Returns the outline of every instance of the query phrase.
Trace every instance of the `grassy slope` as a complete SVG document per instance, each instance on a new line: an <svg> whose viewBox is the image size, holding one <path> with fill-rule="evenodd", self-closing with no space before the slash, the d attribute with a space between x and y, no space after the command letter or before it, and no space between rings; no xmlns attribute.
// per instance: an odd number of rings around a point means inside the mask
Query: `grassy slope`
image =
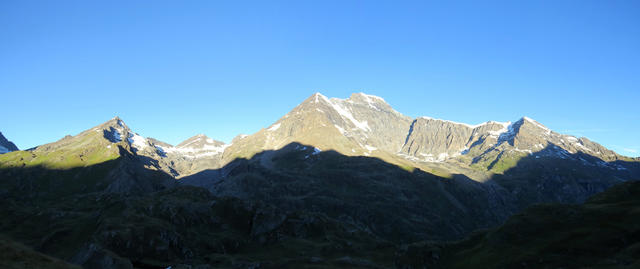
<svg viewBox="0 0 640 269"><path fill-rule="evenodd" d="M119 155L118 145L125 142L113 144L104 138L102 131L89 130L73 137L66 137L56 142L40 146L34 150L26 151L16 151L0 155L0 168L46 167L52 169L65 169L88 166L116 159Z"/></svg>
<svg viewBox="0 0 640 269"><path fill-rule="evenodd" d="M76 265L72 265L56 258L51 257L35 251L24 245L4 237L0 237L0 267L10 269L30 269L34 268L47 269L79 269L80 267Z"/></svg>
<svg viewBox="0 0 640 269"><path fill-rule="evenodd" d="M537 268L638 268L640 264L640 182L628 182L614 187L607 191L593 197L583 205L569 205L551 204L534 206L512 217L501 227L475 235L466 240L450 244L420 243L409 246L397 262L408 268L419 268L428 264L435 268L522 268L526 267Z"/></svg>

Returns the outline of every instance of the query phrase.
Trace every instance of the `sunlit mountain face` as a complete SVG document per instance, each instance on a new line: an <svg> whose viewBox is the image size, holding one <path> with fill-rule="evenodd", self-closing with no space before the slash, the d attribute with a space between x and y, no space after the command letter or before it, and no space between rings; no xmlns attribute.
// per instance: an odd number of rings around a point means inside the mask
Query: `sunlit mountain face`
<svg viewBox="0 0 640 269"><path fill-rule="evenodd" d="M550 250L534 247L551 238L528 232L532 229L552 230L553 224L563 228L561 236L574 236L568 224L589 226L589 233L599 233L593 223L607 222L607 215L621 220L624 239L612 253L592 258L598 263L615 256L624 265L634 265L633 239L638 229L630 220L637 216L618 213L638 207L628 193L636 190L633 181L640 179L640 159L622 156L586 138L561 134L526 116L509 122L489 121L474 125L427 117L410 118L393 109L383 98L356 92L346 99L329 98L317 92L266 128L250 135L239 135L228 145L200 133L175 146L140 134L118 117L73 136L21 152L0 133L0 233L7 248L24 254L23 260L39 258L58 269L77 265L87 268L376 268L418 268L422 266L470 268L473 263L455 262L470 257L489 268L524 263L533 264L536 253ZM468 249L477 245L497 253L516 244L533 257L514 256L513 263L499 263L493 255ZM576 247L553 242L560 254L578 258ZM570 267L589 263L562 264L560 259L545 256L541 265ZM612 239L603 235L592 242L604 246ZM615 192L621 195L602 194L589 198L617 184ZM562 203L567 205L527 208L540 203ZM457 245L445 242L466 239ZM489 229L485 234L472 232Z"/></svg>

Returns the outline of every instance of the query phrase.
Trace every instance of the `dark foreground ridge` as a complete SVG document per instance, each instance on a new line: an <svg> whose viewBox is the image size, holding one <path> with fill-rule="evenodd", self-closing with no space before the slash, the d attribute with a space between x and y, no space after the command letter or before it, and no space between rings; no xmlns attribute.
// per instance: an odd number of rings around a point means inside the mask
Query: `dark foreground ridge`
<svg viewBox="0 0 640 269"><path fill-rule="evenodd" d="M534 157L521 159L515 167L483 183L473 181L462 175L438 176L417 169L399 167L376 158L341 155L332 151L317 152L312 146L292 143L279 150L261 152L249 159L236 159L221 169L209 170L181 180L182 184L176 184L162 171L148 169L154 162L124 148L118 148L119 158L97 164L65 169L56 169L44 166L22 167L6 167L0 170L0 229L3 235L42 253L88 268L180 268L180 264L208 268L420 268L424 265L467 268L481 263L485 267L508 267L522 263L531 264L533 257L544 257L540 264L565 266L560 257L586 257L578 264L598 264L611 257L624 264L637 255L633 247L637 239L637 183L628 183L613 190L613 194L602 194L585 205L555 205L534 207L512 218L502 227L457 243L414 243L419 241L440 242L464 238L473 230L494 227L532 203L545 202L580 203L589 196L617 183L618 179L588 167L572 172L551 172L558 168L575 166L570 158L564 161L540 161ZM563 237L553 232L568 234L564 245L549 249L544 241ZM585 250L578 247L587 242L576 239L580 233L590 234L593 249ZM515 247L520 250L507 259L501 256L502 250ZM584 255L601 248L610 248L600 256L592 255L590 260ZM618 195L627 188L630 195ZM184 186L188 184L196 184L204 187ZM456 261L471 261L465 265Z"/></svg>
<svg viewBox="0 0 640 269"><path fill-rule="evenodd" d="M447 244L428 242L417 243L401 247L395 264L399 268L560 268L640 268L640 181L619 184L602 193L595 195L582 205L550 204L536 205L512 217L503 225L497 228L477 233L462 241Z"/></svg>

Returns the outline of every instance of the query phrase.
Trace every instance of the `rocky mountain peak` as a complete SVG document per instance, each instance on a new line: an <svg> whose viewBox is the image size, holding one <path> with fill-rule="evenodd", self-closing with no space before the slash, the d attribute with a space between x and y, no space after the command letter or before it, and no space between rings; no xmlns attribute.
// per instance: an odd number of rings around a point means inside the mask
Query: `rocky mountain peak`
<svg viewBox="0 0 640 269"><path fill-rule="evenodd" d="M553 138L551 130L533 119L527 117L523 117L508 126L506 131L500 134L498 140L498 144L505 142L512 146L514 146L518 149L523 149L530 150L541 149L550 142Z"/></svg>
<svg viewBox="0 0 640 269"><path fill-rule="evenodd" d="M16 145L12 142L6 139L0 131L0 154L1 154L13 151L17 151L18 149Z"/></svg>
<svg viewBox="0 0 640 269"><path fill-rule="evenodd" d="M362 105L369 108L380 111L395 112L392 108L383 98L376 96L363 93L353 93L349 98L344 101L358 105Z"/></svg>
<svg viewBox="0 0 640 269"><path fill-rule="evenodd" d="M110 127L110 126L114 127L118 126L122 127L126 127L126 126L123 120L117 116L114 117L100 125L101 126Z"/></svg>
<svg viewBox="0 0 640 269"><path fill-rule="evenodd" d="M216 146L216 147L224 145L225 143L220 141L214 140L210 138L204 134L199 134L185 140L177 145L176 148L202 148L208 145L211 146Z"/></svg>
<svg viewBox="0 0 640 269"><path fill-rule="evenodd" d="M117 116L104 123L92 129L92 130L97 131L102 131L104 137L108 140L113 143L117 143L125 139L130 137L133 133L126 124L125 124L123 120ZM91 131L89 130L81 133L81 135L85 133Z"/></svg>
<svg viewBox="0 0 640 269"><path fill-rule="evenodd" d="M551 130L545 126L534 120L525 116L516 122L520 127L523 127L532 131L534 131L540 134L549 135L551 134Z"/></svg>
<svg viewBox="0 0 640 269"><path fill-rule="evenodd" d="M322 94L318 92L316 92L302 102L299 106L302 106L306 104L311 104L326 103L330 103L329 99L325 96Z"/></svg>

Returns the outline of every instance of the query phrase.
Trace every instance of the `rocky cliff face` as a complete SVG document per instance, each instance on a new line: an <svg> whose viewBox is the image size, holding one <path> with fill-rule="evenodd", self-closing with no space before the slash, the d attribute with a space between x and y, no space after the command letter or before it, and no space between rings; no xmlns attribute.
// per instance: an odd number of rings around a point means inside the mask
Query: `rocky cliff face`
<svg viewBox="0 0 640 269"><path fill-rule="evenodd" d="M15 145L15 144L5 138L1 132L0 133L0 154L18 150L18 149Z"/></svg>
<svg viewBox="0 0 640 269"><path fill-rule="evenodd" d="M353 94L349 99L328 98L317 92L303 102L268 128L264 129L253 135L235 141L224 154L223 163L227 163L238 157L249 157L264 150L278 149L292 142L312 145L321 150L335 150L346 155L370 155L374 151L395 152L401 147L411 122L409 118L392 109L382 98L363 94Z"/></svg>

